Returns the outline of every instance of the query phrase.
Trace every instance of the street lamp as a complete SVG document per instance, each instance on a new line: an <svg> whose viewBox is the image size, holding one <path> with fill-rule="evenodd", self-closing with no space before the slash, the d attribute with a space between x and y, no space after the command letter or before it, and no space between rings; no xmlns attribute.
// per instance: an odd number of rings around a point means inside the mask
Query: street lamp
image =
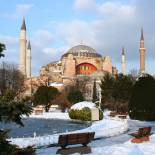
<svg viewBox="0 0 155 155"><path fill-rule="evenodd" d="M98 106L101 110L101 97L102 99L101 92L101 88L99 86L98 90L98 94L99 100L93 103L96 103L94 104L98 103L99 105Z"/></svg>
<svg viewBox="0 0 155 155"><path fill-rule="evenodd" d="M101 88L99 86L98 91L99 89L99 107L101 110L101 97L102 99L101 92Z"/></svg>

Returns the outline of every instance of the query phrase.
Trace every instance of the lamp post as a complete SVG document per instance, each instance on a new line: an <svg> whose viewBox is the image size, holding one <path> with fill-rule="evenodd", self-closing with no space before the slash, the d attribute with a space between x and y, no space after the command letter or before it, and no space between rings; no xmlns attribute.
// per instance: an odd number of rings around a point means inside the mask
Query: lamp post
<svg viewBox="0 0 155 155"><path fill-rule="evenodd" d="M101 110L101 96L102 98L101 93L101 88L99 87L98 91L99 89L99 107Z"/></svg>

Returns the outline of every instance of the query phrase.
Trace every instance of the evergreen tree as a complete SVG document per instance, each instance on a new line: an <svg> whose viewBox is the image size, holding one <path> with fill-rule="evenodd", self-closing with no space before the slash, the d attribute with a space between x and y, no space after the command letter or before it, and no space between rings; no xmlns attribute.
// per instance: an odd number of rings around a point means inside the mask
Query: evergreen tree
<svg viewBox="0 0 155 155"><path fill-rule="evenodd" d="M40 105L44 105L45 107L45 111L48 112L51 105L51 101L55 99L56 99L56 98L59 93L58 89L54 87L42 86L40 86L34 94L34 97L33 101L35 106Z"/></svg>
<svg viewBox="0 0 155 155"><path fill-rule="evenodd" d="M82 95L81 91L74 89L72 89L69 93L67 97L68 101L72 104L74 104L80 102L84 100L83 93Z"/></svg>
<svg viewBox="0 0 155 155"><path fill-rule="evenodd" d="M129 103L129 114L130 118L134 119L143 120L155 120L155 94L154 96L155 88L155 80L151 75L145 74L145 75L139 78L136 82L134 86L133 92Z"/></svg>
<svg viewBox="0 0 155 155"><path fill-rule="evenodd" d="M94 80L93 89L93 97L92 101L94 104L97 100L98 102L97 91L96 84L96 80Z"/></svg>
<svg viewBox="0 0 155 155"><path fill-rule="evenodd" d="M134 85L133 78L132 80L131 76L126 76L122 74L118 74L115 79L113 90L113 94L112 95L114 99L116 111L119 112L127 112L128 110L128 103L132 93L133 87L133 83Z"/></svg>
<svg viewBox="0 0 155 155"><path fill-rule="evenodd" d="M130 76L125 76L122 74L118 74L115 78L110 75L111 74L106 74L101 82L101 90L102 100L102 107L119 112L127 112L128 110L128 103L131 96L132 91L134 82L133 78Z"/></svg>
<svg viewBox="0 0 155 155"><path fill-rule="evenodd" d="M100 84L101 92L101 98L102 96L101 101L101 107L102 109L107 108L108 108L109 105L112 104L113 100L112 95L113 91L114 79L109 73L106 73L103 79L102 81L101 79L101 86Z"/></svg>
<svg viewBox="0 0 155 155"><path fill-rule="evenodd" d="M11 90L7 90L9 91L5 91L5 93L0 95L0 122L5 122L3 123L10 122L14 122L22 126L24 126L24 125L21 120L22 115L26 115L28 116L32 111L32 107L30 107L27 103L23 101L19 101L16 97L16 94ZM15 145L10 144L10 143L7 139L9 130L0 129L0 154L3 155L24 155L33 155L35 154L35 150L31 147L29 147L22 149ZM5 45L0 43L0 57L4 56L2 53L5 48Z"/></svg>

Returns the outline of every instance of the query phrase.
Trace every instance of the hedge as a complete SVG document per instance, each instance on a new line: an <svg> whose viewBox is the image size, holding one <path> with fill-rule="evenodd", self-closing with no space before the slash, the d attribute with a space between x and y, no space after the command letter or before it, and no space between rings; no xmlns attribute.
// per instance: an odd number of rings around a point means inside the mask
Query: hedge
<svg viewBox="0 0 155 155"><path fill-rule="evenodd" d="M71 109L69 112L69 117L72 119L86 121L91 121L91 109L87 107L84 108L80 110ZM103 119L103 113L100 109L99 111L99 118L100 120Z"/></svg>

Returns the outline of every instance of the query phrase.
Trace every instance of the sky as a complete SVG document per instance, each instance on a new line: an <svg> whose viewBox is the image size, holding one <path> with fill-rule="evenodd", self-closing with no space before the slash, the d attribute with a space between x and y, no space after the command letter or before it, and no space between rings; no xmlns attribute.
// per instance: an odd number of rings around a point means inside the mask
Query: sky
<svg viewBox="0 0 155 155"><path fill-rule="evenodd" d="M32 48L32 75L37 77L42 66L54 61L60 60L62 54L66 53L70 48L81 43L93 47L96 51L104 56L110 56L112 60L113 66L117 67L120 73L121 71L121 50L124 46L126 50L126 59L127 73L134 69L139 70L139 44L141 27L144 31L144 35L146 52L146 72L155 75L155 0L88 0L16 0L0 0L0 42L6 45L5 57L0 60L1 62L6 61L10 63L14 63L19 64L19 35L23 17L25 17L27 30L27 41L30 40Z"/></svg>

